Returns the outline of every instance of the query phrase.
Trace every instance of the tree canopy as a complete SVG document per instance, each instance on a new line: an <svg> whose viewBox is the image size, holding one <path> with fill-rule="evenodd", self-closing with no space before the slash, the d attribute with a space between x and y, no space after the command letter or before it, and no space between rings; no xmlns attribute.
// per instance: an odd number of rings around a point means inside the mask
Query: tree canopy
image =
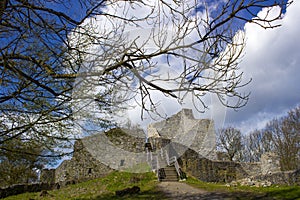
<svg viewBox="0 0 300 200"><path fill-rule="evenodd" d="M27 183L34 182L38 180L38 170L41 170L46 162L46 159L38 156L41 155L43 148L38 144L33 141L22 140L21 137L19 137L10 140L1 145L0 154L0 187L2 187L18 183Z"/></svg>

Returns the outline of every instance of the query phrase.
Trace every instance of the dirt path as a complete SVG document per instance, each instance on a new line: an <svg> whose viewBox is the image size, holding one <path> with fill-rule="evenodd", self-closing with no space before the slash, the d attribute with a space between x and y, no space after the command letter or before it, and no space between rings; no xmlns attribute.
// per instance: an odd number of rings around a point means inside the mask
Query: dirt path
<svg viewBox="0 0 300 200"><path fill-rule="evenodd" d="M227 200L248 199L267 199L269 200L271 198L249 196L249 194L247 193L238 193L234 194L230 193L212 192L210 192L197 188L191 186L183 182L162 182L158 184L158 189L165 194L168 199L172 199L195 200Z"/></svg>
<svg viewBox="0 0 300 200"><path fill-rule="evenodd" d="M158 186L159 188L166 196L167 197L171 199L179 199L190 200L199 199L203 200L207 199L211 200L218 199L225 199L224 194L207 192L207 191L197 188L191 186L185 183L181 182L160 182ZM233 198L227 198L228 200Z"/></svg>
<svg viewBox="0 0 300 200"><path fill-rule="evenodd" d="M201 195L207 193L205 190L202 190L191 186L185 183L181 182L162 182L158 184L160 190L164 192L167 196L171 197L181 195L179 196L186 195Z"/></svg>

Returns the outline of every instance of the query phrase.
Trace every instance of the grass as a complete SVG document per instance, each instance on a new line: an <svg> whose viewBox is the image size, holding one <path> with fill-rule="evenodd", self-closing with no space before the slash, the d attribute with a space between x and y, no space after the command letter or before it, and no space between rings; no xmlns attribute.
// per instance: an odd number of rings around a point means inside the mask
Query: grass
<svg viewBox="0 0 300 200"><path fill-rule="evenodd" d="M167 199L163 193L157 189L158 182L153 172L143 173L113 172L106 176L107 177L92 180L74 185L70 185L57 190L48 191L49 195L46 197L40 197L41 192L35 193L27 193L5 198L4 200L27 200L31 199L38 200L93 200L114 200L123 199L128 200L143 199L152 200L156 199L163 200ZM200 181L190 176L185 183L201 189L214 193L220 193L225 194L230 197L236 197L232 199L261 199L296 200L296 199L300 200L300 186L274 186L262 188L242 186L232 187L227 187L223 184L215 183L208 183ZM115 195L115 191L124 189L133 186L139 186L141 190L139 194L123 196L124 197L118 197Z"/></svg>
<svg viewBox="0 0 300 200"><path fill-rule="evenodd" d="M46 197L40 197L41 192L35 193L27 193L8 197L3 200L26 200L30 199L39 200L41 199L46 200L71 200L97 200L124 199L158 199L156 198L164 199L163 194L156 190L157 180L153 172L137 174L126 172L111 172L107 177L92 180L74 185L70 185L57 190L48 191L49 195ZM124 189L133 186L139 186L141 189L140 193L136 195L128 195L123 197L119 197L115 196L115 191Z"/></svg>
<svg viewBox="0 0 300 200"><path fill-rule="evenodd" d="M229 193L233 195L231 196L239 196L246 197L242 199L254 199L258 197L262 198L262 197L275 199L282 200L300 200L300 186L291 186L277 185L273 185L269 187L256 187L246 186L228 187L223 184L219 183L211 183L203 182L193 177L189 177L186 182L186 183L195 187L203 189L207 191L214 192Z"/></svg>

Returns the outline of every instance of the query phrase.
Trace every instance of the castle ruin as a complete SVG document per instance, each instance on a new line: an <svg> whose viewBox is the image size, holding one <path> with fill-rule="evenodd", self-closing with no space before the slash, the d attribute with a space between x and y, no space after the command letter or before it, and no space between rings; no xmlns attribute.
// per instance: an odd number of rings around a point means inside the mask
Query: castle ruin
<svg viewBox="0 0 300 200"><path fill-rule="evenodd" d="M169 160L175 158L176 169L179 175L183 171L203 181L212 182L227 182L248 177L257 177L267 179L271 173L274 184L278 180L286 184L291 182L300 181L297 179L291 179L295 175L278 173L278 165L277 161L273 161L271 154L262 158L262 162L256 163L238 163L230 161L222 161L217 159L216 152L216 136L213 121L208 119L196 119L193 117L192 110L184 109L173 116L159 122L153 123L148 126L148 139L142 130L132 130L115 128L111 130L77 140L74 145L74 153L72 159L63 161L57 169L51 170L44 170L42 176L43 182L59 183L64 184L70 182L79 182L95 178L102 177L115 170L125 170L135 172L156 171L158 176L160 169L166 168L170 165ZM299 177L299 169L296 173L296 177Z"/></svg>

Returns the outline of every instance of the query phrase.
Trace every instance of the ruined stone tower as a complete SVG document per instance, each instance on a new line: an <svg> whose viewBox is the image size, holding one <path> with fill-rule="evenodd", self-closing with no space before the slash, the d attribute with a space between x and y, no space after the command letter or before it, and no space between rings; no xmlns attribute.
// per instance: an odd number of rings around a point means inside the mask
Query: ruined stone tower
<svg viewBox="0 0 300 200"><path fill-rule="evenodd" d="M156 123L149 124L148 129L148 137L150 141L158 140L160 138L167 139L171 142L178 143L190 148L198 153L202 156L212 160L216 160L216 137L213 120L207 119L195 119L191 109L184 109L167 119Z"/></svg>

